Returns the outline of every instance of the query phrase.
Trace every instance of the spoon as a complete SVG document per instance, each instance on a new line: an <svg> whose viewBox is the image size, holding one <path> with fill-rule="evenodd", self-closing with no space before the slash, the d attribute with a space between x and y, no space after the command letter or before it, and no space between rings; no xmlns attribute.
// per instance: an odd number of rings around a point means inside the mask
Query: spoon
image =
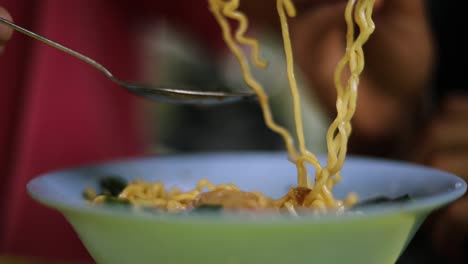
<svg viewBox="0 0 468 264"><path fill-rule="evenodd" d="M1 23L17 31L42 42L79 59L87 63L103 73L111 80L115 83L133 93L140 96L154 100L164 102L178 104L198 104L209 105L229 103L254 98L255 94L247 92L231 92L209 91L198 91L182 89L172 88L164 86L155 86L123 81L115 77L110 71L100 64L86 56L71 49L48 39L42 36L21 27L11 22L0 17L0 23Z"/></svg>

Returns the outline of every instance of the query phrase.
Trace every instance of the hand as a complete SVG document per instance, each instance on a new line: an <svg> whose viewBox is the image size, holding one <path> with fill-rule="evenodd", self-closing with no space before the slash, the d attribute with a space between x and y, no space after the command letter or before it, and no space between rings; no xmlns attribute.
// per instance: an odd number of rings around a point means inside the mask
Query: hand
<svg viewBox="0 0 468 264"><path fill-rule="evenodd" d="M449 96L444 102L440 110L435 116L428 126L426 131L421 131L423 136L421 140L417 145L413 154L413 160L420 163L453 173L468 181L468 95L463 96ZM468 255L466 251L468 245L468 196L466 196L447 207L432 215L424 228L429 234L436 250L438 253L451 261L450 263L468 263Z"/></svg>
<svg viewBox="0 0 468 264"><path fill-rule="evenodd" d="M365 69L361 77L357 107L353 122L353 135L364 140L362 144L376 146L386 138L392 139L406 129L404 120L423 92L430 78L433 54L433 45L429 28L426 18L423 0L388 0L376 2L376 9L373 16L376 26L376 30L364 48L366 63ZM337 63L344 54L346 27L344 21L344 9L347 1L331 1L304 0L295 1L298 5L298 17L291 20L291 32L296 60L314 92L316 93L330 113L335 113L336 94L333 79L333 74Z"/></svg>
<svg viewBox="0 0 468 264"><path fill-rule="evenodd" d="M444 100L440 109L434 116L424 131L420 131L419 135L421 136L420 142L417 142L412 155L413 161L437 168L446 171L450 172L468 180L468 95L449 96Z"/></svg>
<svg viewBox="0 0 468 264"><path fill-rule="evenodd" d="M9 39L10 39L13 32L11 29L5 26L0 25L0 54L3 52L4 48L4 46ZM0 5L0 17L11 21L12 19L8 12L3 8Z"/></svg>
<svg viewBox="0 0 468 264"><path fill-rule="evenodd" d="M457 264L468 263L468 252L466 251L468 247L468 196L465 196L446 208L443 209L430 217L430 223L432 224L424 228L429 231L429 236L436 253L444 259L446 263L452 263Z"/></svg>

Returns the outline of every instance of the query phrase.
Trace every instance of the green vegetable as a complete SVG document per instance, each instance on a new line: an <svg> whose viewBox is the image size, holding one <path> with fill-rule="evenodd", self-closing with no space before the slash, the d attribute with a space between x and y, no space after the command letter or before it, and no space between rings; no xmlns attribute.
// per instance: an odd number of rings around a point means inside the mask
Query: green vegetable
<svg viewBox="0 0 468 264"><path fill-rule="evenodd" d="M107 205L116 206L128 206L130 205L130 201L127 200L127 199L111 197L112 196L107 196L104 201L103 203Z"/></svg>
<svg viewBox="0 0 468 264"><path fill-rule="evenodd" d="M115 176L110 176L100 180L99 184L101 189L101 193L104 195L108 196L117 197L124 189L127 185L127 182L123 179L119 177Z"/></svg>
<svg viewBox="0 0 468 264"><path fill-rule="evenodd" d="M359 207L371 205L385 204L388 203L398 203L407 201L412 200L412 197L408 194L407 194L393 198L391 198L384 196L380 196L367 200L361 202L356 205L355 207Z"/></svg>
<svg viewBox="0 0 468 264"><path fill-rule="evenodd" d="M221 205L202 205L198 207L197 207L192 210L192 212L200 213L200 212L204 213L209 212L219 212L223 210L223 206Z"/></svg>

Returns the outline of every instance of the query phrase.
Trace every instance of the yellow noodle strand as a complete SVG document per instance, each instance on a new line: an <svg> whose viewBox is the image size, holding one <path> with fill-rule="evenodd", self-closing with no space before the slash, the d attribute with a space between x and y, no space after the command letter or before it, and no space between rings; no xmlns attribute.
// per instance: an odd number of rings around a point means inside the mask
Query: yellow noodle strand
<svg viewBox="0 0 468 264"><path fill-rule="evenodd" d="M239 10L240 0L208 0L211 11L222 30L224 39L228 47L237 59L241 68L245 82L252 88L257 95L266 125L283 138L291 161L295 162L297 169L297 180L298 188L291 189L286 195L275 201L259 192L253 192L256 198L256 203L248 201L248 206L257 206L261 208L267 208L272 204L278 208L283 208L292 214L298 214L294 206L307 207L323 212L331 208L338 209L354 205L357 201L357 196L351 192L344 201L336 200L332 193L333 188L341 179L341 171L346 157L348 140L352 130L351 121L356 109L357 95L360 75L365 65L363 46L376 28L372 19L372 13L375 0L348 0L344 16L347 27L345 54L337 64L334 74L334 82L337 95L336 105L337 115L330 125L326 135L328 152L326 166L322 167L316 156L306 149L299 94L294 72L294 59L289 32L288 19L296 16L296 10L292 0L277 0L277 10L281 25L288 79L293 105L294 119L299 152L297 150L290 132L273 120L268 97L261 85L253 78L248 61L237 43L249 46L252 50L252 60L255 66L261 68L266 66L266 62L260 59L260 51L258 41L245 36L248 28L248 18ZM215 185L206 179L201 179L194 190L184 191L174 188L168 191L162 182L151 183L138 180L129 184L119 195L119 199L126 199L136 206L147 206L166 210L172 212L187 210L203 191L214 192L218 191L241 192L239 188L232 184L223 184ZM100 203L105 202L106 196L97 196L94 191L87 191L93 203ZM310 181L307 170L307 164L311 164L315 169L315 180L313 185ZM233 38L228 19L237 21L239 26ZM357 38L355 34L355 25L359 28Z"/></svg>
<svg viewBox="0 0 468 264"><path fill-rule="evenodd" d="M254 91L257 95L259 102L261 106L266 124L269 128L283 137L289 155L296 159L298 155L291 135L285 128L280 126L273 120L268 101L268 97L259 83L253 79L249 66L243 54L240 49L236 44L231 35L230 27L227 21L221 12L225 3L223 0L209 0L211 13L213 13L223 32L223 36L228 47L238 60L246 82Z"/></svg>
<svg viewBox="0 0 468 264"><path fill-rule="evenodd" d="M256 66L260 68L266 68L268 64L266 61L260 59L259 45L257 40L250 38L246 37L245 34L248 28L248 21L246 17L241 13L237 11L238 6L239 8L240 0L231 0L224 5L223 12L225 16L238 21L239 27L235 35L237 40L242 44L250 46L252 49L252 53L253 61Z"/></svg>

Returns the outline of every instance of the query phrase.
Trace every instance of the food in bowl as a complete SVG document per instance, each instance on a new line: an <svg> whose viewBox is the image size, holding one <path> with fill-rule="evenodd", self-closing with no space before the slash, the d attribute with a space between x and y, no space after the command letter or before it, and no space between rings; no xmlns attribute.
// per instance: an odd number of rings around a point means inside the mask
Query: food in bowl
<svg viewBox="0 0 468 264"><path fill-rule="evenodd" d="M285 209L292 214L297 214L297 211L306 208L322 211L330 210L341 211L356 204L357 195L351 192L345 199L337 200L331 191L341 178L340 172L345 161L348 139L351 132L351 122L356 106L359 77L364 68L364 56L362 48L375 29L372 19L372 13L375 0L349 0L345 13L345 20L348 26L347 47L344 55L335 70L335 84L337 91L337 116L330 126L327 134L328 156L326 165L322 166L315 155L306 149L303 128L299 95L294 73L294 63L289 32L288 19L296 16L296 9L292 0L277 0L277 9L284 44L289 85L293 101L294 119L298 142L298 152L290 132L276 123L273 119L267 95L262 87L254 78L250 70L249 59L241 50L241 45L246 45L253 50L251 59L254 65L260 68L265 68L268 64L259 57L259 44L256 40L245 35L248 25L248 18L238 10L241 0L208 0L210 9L222 30L224 39L228 47L238 60L243 74L244 80L257 95L263 112L266 125L283 138L290 158L297 168L297 187L291 189L282 198L275 200L258 192L246 192L231 184L214 186L207 180L200 181L196 188L187 192L180 192L175 189L170 191L165 189L163 183L132 182L118 195L118 199L124 199L133 204L144 204L171 211L178 211L193 207L211 205L220 205L225 208L230 207L238 209ZM315 180L313 184L308 173L308 163L315 168ZM238 22L239 26L233 37L230 20ZM103 201L105 196L92 197L95 203ZM355 25L359 28L355 37ZM209 192L202 192L206 186Z"/></svg>
<svg viewBox="0 0 468 264"><path fill-rule="evenodd" d="M127 181L121 177L115 176L110 176L100 179L98 192L92 188L86 188L82 196L93 204L131 206L138 208L154 210L156 212L169 212L173 213L186 212L227 211L249 211L254 212L265 211L295 215L301 212L306 213L313 207L306 199L311 190L299 187L291 188L286 195L278 199L274 199L256 191L247 192L240 190L235 184L224 184L214 185L206 179L201 179L195 189L185 192L176 187L169 190L165 187L163 182L149 182L139 179L132 181ZM382 196L372 198L347 207L351 209L369 205L406 202L412 199L408 193L394 198ZM334 211L337 213L344 212L346 205L352 204L348 202Z"/></svg>
<svg viewBox="0 0 468 264"><path fill-rule="evenodd" d="M384 197L392 199L409 195L412 199L399 202L387 202L353 207L339 214L328 211L322 214L305 213L297 217L288 214L268 213L245 213L211 210L170 213L130 206L92 205L82 197L84 191L88 186L101 193L100 181L111 175L118 175L127 183L139 179L146 182L164 182L167 189L177 187L184 191L190 190L204 177L215 185L231 182L246 192L258 191L274 199L280 199L296 182L290 175L295 172L295 168L284 162L284 153L248 153L215 153L160 156L123 161L116 161L51 172L36 178L28 184L28 190L34 199L61 212L74 228L84 244L97 263L130 263L149 264L157 261L168 264L177 263L260 263L281 264L290 261L297 263L310 263L312 255L314 263L335 263L386 264L395 263L399 256L429 213L461 197L467 188L462 179L448 173L407 163L349 156L343 169L344 179L333 189L333 195L339 199L345 198L350 191L356 192L362 202ZM320 161L326 160L326 156L318 155Z"/></svg>
<svg viewBox="0 0 468 264"><path fill-rule="evenodd" d="M290 160L295 164L294 170L283 159L286 153L272 154L193 155L118 162L50 173L28 183L28 190L33 197L44 204L60 211L72 225L97 263L205 263L309 263L394 263L424 219L431 211L459 198L466 191L466 184L455 176L426 168L393 162L365 159L347 159L345 167L348 139L351 132L351 120L355 111L359 78L364 66L363 45L375 28L371 19L374 0L349 0L345 15L348 26L346 52L336 69L337 115L327 134L328 155L320 159L305 148L299 100L294 74L293 60L287 21L297 13L291 0L276 0L283 37L291 92L294 104L294 117L298 144L296 148L292 134L273 120L267 96L250 72L248 58L241 53L240 43L253 48L252 62L260 68L267 65L259 58L258 43L244 34L248 25L246 17L238 10L239 0L209 0L211 10L222 28L225 41L240 63L246 83L257 93L267 126L283 137ZM223 214L190 214L200 209L214 211L274 209L277 213L273 215L257 214L253 217ZM301 217L289 217L301 213L302 208L325 213L318 217L314 214L305 214ZM234 38L228 20L235 20L240 24ZM312 184L308 172L315 168L315 180ZM367 205L372 201L388 202L377 206ZM107 175L119 175L125 179L121 182ZM175 211L175 214L156 213L160 211ZM122 209L108 204L128 205ZM93 206L83 199L83 189L87 199ZM109 188L110 181L118 186ZM358 209L361 214L353 214L354 209ZM297 181L291 179L296 173ZM340 212L338 216L331 211ZM139 208L152 210L134 210Z"/></svg>

